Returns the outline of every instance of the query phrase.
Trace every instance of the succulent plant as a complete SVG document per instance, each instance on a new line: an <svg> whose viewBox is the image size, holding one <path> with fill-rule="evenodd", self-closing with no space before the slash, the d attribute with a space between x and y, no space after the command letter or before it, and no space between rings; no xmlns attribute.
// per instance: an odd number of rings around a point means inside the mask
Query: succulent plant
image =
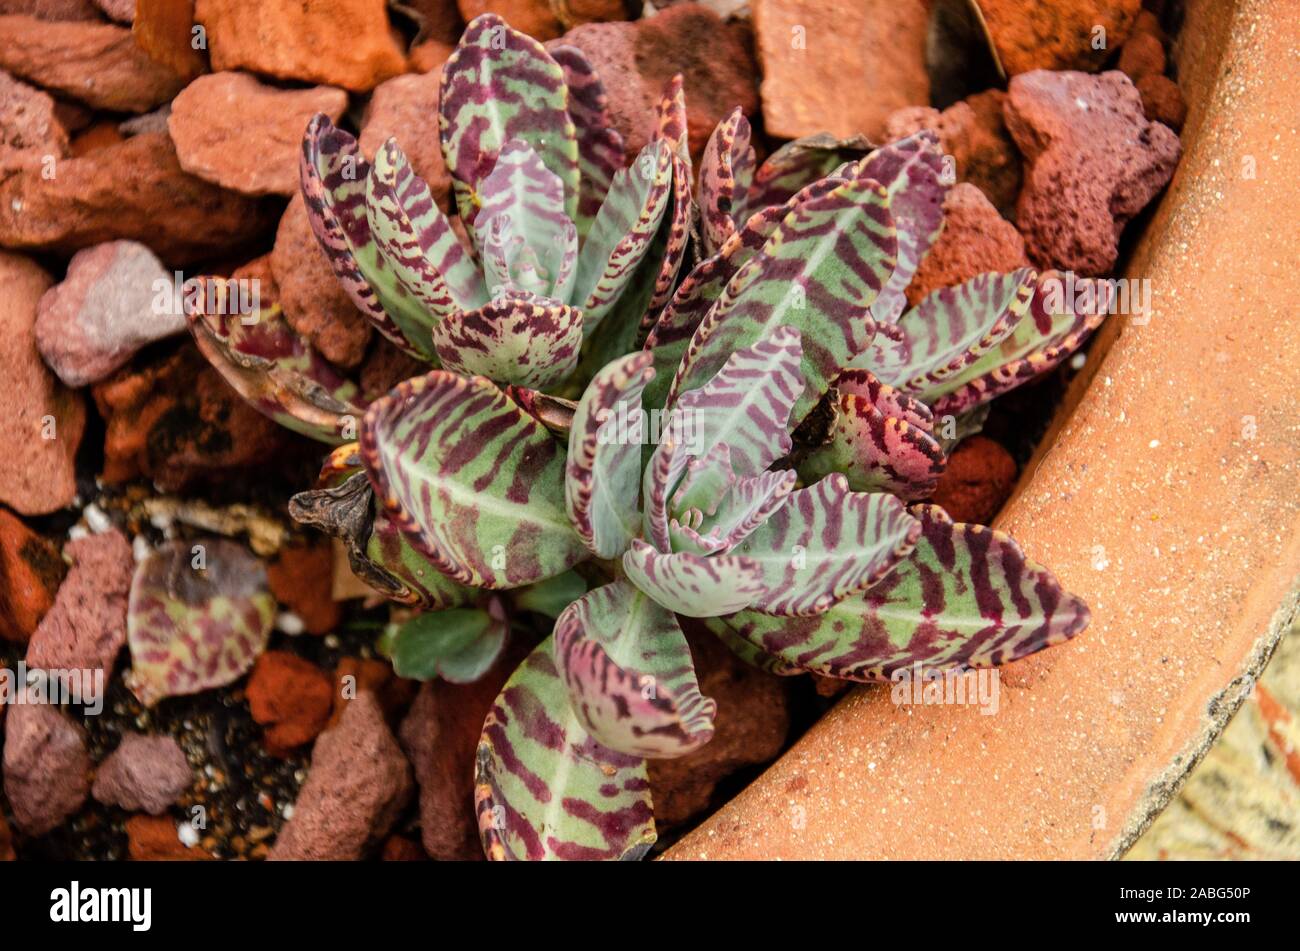
<svg viewBox="0 0 1300 951"><path fill-rule="evenodd" d="M643 855L655 838L646 759L686 756L712 737L716 704L701 693L680 617L696 618L745 660L776 673L881 681L917 663L949 671L1003 664L1075 635L1088 624L1088 609L998 530L954 522L929 499L954 443L979 427L989 400L1055 366L1097 327L1103 307L1083 309L1048 292L1050 277L1030 269L980 276L907 307L904 292L943 225L944 161L935 136L924 132L881 147L818 136L785 145L759 165L739 109L720 124L704 149L695 193L680 81L664 97L657 136L625 170L597 76L575 48L545 49L489 14L474 20L443 74L441 133L458 215L448 219L391 141L367 166L351 136L317 118L304 142L303 185L316 233L354 302L393 342L437 367L363 406L355 389L284 325L272 304L251 328L200 304L191 321L204 352L255 406L308 434L336 444L316 488L293 499L294 516L342 538L356 573L389 598L423 614L393 626L385 643L399 670L418 677L473 678L497 660L514 616L529 611L556 618L553 630L513 673L485 722L477 763L476 804L484 847L492 858L616 858Z"/></svg>

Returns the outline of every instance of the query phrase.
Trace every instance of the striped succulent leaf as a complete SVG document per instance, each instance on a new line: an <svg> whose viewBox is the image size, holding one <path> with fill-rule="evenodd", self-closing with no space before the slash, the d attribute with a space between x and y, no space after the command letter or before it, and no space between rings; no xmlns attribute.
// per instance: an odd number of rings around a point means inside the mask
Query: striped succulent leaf
<svg viewBox="0 0 1300 951"><path fill-rule="evenodd" d="M568 607L557 620L554 632L554 652L557 671L568 688L571 707L585 730L603 746L622 753L650 758L676 758L699 748L712 737L716 703L701 694L686 639L674 615L627 581L617 581L588 593Z"/></svg>
<svg viewBox="0 0 1300 951"><path fill-rule="evenodd" d="M670 501L680 479L685 472L692 456L680 441L681 434L674 431L672 427L667 427L661 432L659 442L644 469L642 480L643 535L660 551L671 551L671 543L669 535Z"/></svg>
<svg viewBox="0 0 1300 951"><path fill-rule="evenodd" d="M758 564L763 572L765 592L750 605L754 611L783 616L810 616L824 613L834 604L875 584L912 550L922 529L919 521L908 514L902 502L889 494L852 492L845 477L836 472L808 488L791 493L788 500L731 551Z"/></svg>
<svg viewBox="0 0 1300 951"><path fill-rule="evenodd" d="M729 550L771 517L787 500L798 481L794 470L777 470L763 473L758 476L738 480L721 503L716 515L704 520L702 528L707 534L722 539L723 550Z"/></svg>
<svg viewBox="0 0 1300 951"><path fill-rule="evenodd" d="M932 404L937 415L966 413L985 404L994 398L1050 370L1079 348L1101 323L1109 309L1110 284L1092 279L1075 278L1076 300L1069 300L1054 290L1065 283L1057 272L1049 272L1040 278L1029 308L1029 316L1023 319L995 346L954 376L920 390L913 390L914 394Z"/></svg>
<svg viewBox="0 0 1300 951"><path fill-rule="evenodd" d="M392 631L391 652L394 672L400 677L422 681L442 679L450 683L465 684L477 681L492 667L503 651L509 632L508 620L503 605L493 597L484 608L461 608L422 614L399 625Z"/></svg>
<svg viewBox="0 0 1300 951"><path fill-rule="evenodd" d="M261 307L255 315L234 314L226 280L206 277L196 279L196 289L185 297L187 319L198 348L232 388L261 413L294 431L326 443L337 444L354 439L363 408L356 384L345 378L284 321L278 304Z"/></svg>
<svg viewBox="0 0 1300 951"><path fill-rule="evenodd" d="M928 433L933 433L934 417L932 411L926 404L894 387L884 383L867 369L848 369L835 381L835 389L841 394L853 395L864 399L887 417L899 418Z"/></svg>
<svg viewBox="0 0 1300 951"><path fill-rule="evenodd" d="M944 159L937 134L930 130L922 131L875 150L856 165L857 175L873 179L885 186L890 195L890 208L897 229L898 247L898 263L884 289L872 305L872 316L879 324L898 321L906 306L905 291L943 226L943 203L950 186L944 176Z"/></svg>
<svg viewBox="0 0 1300 951"><path fill-rule="evenodd" d="M579 176L577 135L570 113L564 71L537 41L511 28L495 14L483 14L469 23L454 53L443 67L440 97L440 132L445 162L453 178L453 188L462 221L474 223L481 203L480 186L496 164L499 150L511 139L522 139L538 153L546 167L563 182L565 214L572 220L577 216Z"/></svg>
<svg viewBox="0 0 1300 951"><path fill-rule="evenodd" d="M750 558L721 554L706 557L689 552L663 553L637 538L624 555L622 565L628 579L666 609L691 617L710 617L729 614L751 606L765 594L762 568Z"/></svg>
<svg viewBox="0 0 1300 951"><path fill-rule="evenodd" d="M925 394L936 395L950 391L970 379L969 368L982 356L999 345L1028 315L1038 274L1029 267L1005 274L983 273L957 286L936 289L900 319L892 332L879 334L855 365L869 370L883 381L932 404Z"/></svg>
<svg viewBox="0 0 1300 951"><path fill-rule="evenodd" d="M424 360L432 360L432 349L427 340L430 318L420 301L410 294L392 269L371 232L366 204L366 183L370 169L354 136L333 126L328 117L320 113L310 121L304 137L300 167L301 186L310 225L337 277L354 304L381 333L409 355Z"/></svg>
<svg viewBox="0 0 1300 951"><path fill-rule="evenodd" d="M400 584L401 588L396 593L389 591L382 592L394 600L429 611L437 612L470 604L479 599L479 592L456 581L436 568L412 544L406 534L389 514L381 510L374 514L370 535L364 546L364 557Z"/></svg>
<svg viewBox="0 0 1300 951"><path fill-rule="evenodd" d="M571 570L560 575L520 588L511 590L508 594L511 604L517 611L528 611L540 614L553 619L558 617L568 606L586 593L588 589L586 581L577 571Z"/></svg>
<svg viewBox="0 0 1300 951"><path fill-rule="evenodd" d="M511 291L498 294L479 309L453 315L434 326L432 338L436 353L444 368L469 375L482 375L499 382L540 389L552 386L567 377L577 364L583 336L583 315L578 309L523 291Z"/></svg>
<svg viewBox="0 0 1300 951"><path fill-rule="evenodd" d="M491 860L636 860L645 855L657 839L645 760L605 748L585 731L569 702L568 688L556 669L552 637L536 648L508 680L486 719L478 749L475 780L475 805L483 848Z"/></svg>
<svg viewBox="0 0 1300 951"><path fill-rule="evenodd" d="M463 584L496 589L515 587L558 574L587 557L587 550L567 519L564 498L564 462L553 436L484 377L466 378L445 370L406 381L370 406L359 433L363 459L378 499L419 551L438 569Z"/></svg>
<svg viewBox="0 0 1300 951"><path fill-rule="evenodd" d="M784 661L780 658L757 647L743 638L722 618L708 618L696 620L733 652L738 657L749 665L777 676L787 676L802 675L805 671Z"/></svg>
<svg viewBox="0 0 1300 951"><path fill-rule="evenodd" d="M568 113L574 124L577 138L580 179L576 221L579 237L585 240L616 173L623 165L624 143L621 135L614 129L605 87L584 53L575 46L559 43L548 46L548 51L563 71L568 93Z"/></svg>
<svg viewBox="0 0 1300 951"><path fill-rule="evenodd" d="M822 179L794 196L785 204L770 207L754 213L723 245L716 254L697 265L683 280L647 336L645 348L654 353L655 379L645 392L647 408L664 408L673 378L699 325L721 296L737 270L760 252L780 223L795 207L805 201L827 194L841 183L842 179Z"/></svg>
<svg viewBox="0 0 1300 951"><path fill-rule="evenodd" d="M795 405L792 421L799 422L816 405L836 377L870 342L875 329L868 310L894 268L897 242L884 188L870 179L846 181L824 196L798 205L778 227L761 252L739 270L691 339L668 399L699 386L712 377L732 353L769 336L778 326L790 325L802 332L804 388Z"/></svg>
<svg viewBox="0 0 1300 951"><path fill-rule="evenodd" d="M443 319L460 310L474 309L487 301L488 291L471 255L453 231L449 221L436 204L427 184L412 170L406 157L393 138L378 150L366 182L366 211L370 229L382 256L402 284L425 308L430 323Z"/></svg>
<svg viewBox="0 0 1300 951"><path fill-rule="evenodd" d="M689 236L698 214L692 195L693 171L687 132L686 108L683 77L678 73L667 85L658 110L659 121L656 138L669 144L672 150L672 194L663 231L659 234L648 263L656 269L653 291L642 319L643 329L648 330L653 322L653 314L660 310L671 297L686 253Z"/></svg>
<svg viewBox="0 0 1300 951"><path fill-rule="evenodd" d="M725 442L717 442L702 455L689 460L684 474L670 500L670 512L679 519L689 512L698 512L701 517L710 517L716 514L719 507L737 481L737 476L731 457L731 447Z"/></svg>
<svg viewBox="0 0 1300 951"><path fill-rule="evenodd" d="M770 155L755 172L752 184L746 197L745 206L750 214L772 206L782 205L801 190L841 169L845 164L862 158L875 147L863 135L839 140L828 133L817 133L788 143Z"/></svg>
<svg viewBox="0 0 1300 951"><path fill-rule="evenodd" d="M890 573L863 594L841 601L819 617L779 618L748 610L726 619L731 627L750 643L792 665L823 675L857 681L886 681L895 673L919 663L926 669L958 670L1004 664L1068 639L1086 628L1090 612L1080 599L1066 592L1047 570L1027 559L1009 535L980 526L954 523L937 506L918 506L912 510L922 525L915 549Z"/></svg>
<svg viewBox="0 0 1300 951"><path fill-rule="evenodd" d="M645 147L630 167L617 172L580 254L572 300L581 303L589 333L593 332L626 290L653 241L667 206L672 187L672 153L663 143L653 142Z"/></svg>
<svg viewBox="0 0 1300 951"><path fill-rule="evenodd" d="M566 510L580 538L595 555L608 560L620 556L640 530L638 498L645 419L641 404L641 392L653 374L649 354L640 351L609 364L592 379L578 405L570 432L566 474Z"/></svg>
<svg viewBox="0 0 1300 951"><path fill-rule="evenodd" d="M750 124L738 107L714 129L702 157L699 177L698 198L702 219L702 234L706 253L715 255L735 232L738 224L744 221L746 207L745 200L754 176L756 157L750 142Z"/></svg>
<svg viewBox="0 0 1300 951"><path fill-rule="evenodd" d="M133 664L127 684L144 705L150 706L167 697L191 694L229 684L244 674L266 647L277 607L268 589L264 565L238 543L218 537L195 540L175 540L152 552L136 566L128 599L127 640Z"/></svg>

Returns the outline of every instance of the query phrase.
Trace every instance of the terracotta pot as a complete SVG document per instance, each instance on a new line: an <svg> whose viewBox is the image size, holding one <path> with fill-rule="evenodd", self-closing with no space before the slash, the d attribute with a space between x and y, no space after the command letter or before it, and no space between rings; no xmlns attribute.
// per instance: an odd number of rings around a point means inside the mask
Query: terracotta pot
<svg viewBox="0 0 1300 951"><path fill-rule="evenodd" d="M669 852L670 858L1112 858L1121 855L1159 812L1235 711L1296 610L1300 567L1300 284L1296 221L1300 221L1300 144L1296 124L1300 28L1293 4L1262 0L1190 0L1174 59L1189 108L1182 165L1135 252L1127 275L1151 279L1153 303L1149 324L1109 321L1060 419L1000 520L1032 557L1046 564L1093 608L1092 626L1074 641L1003 669L998 714L984 717L975 706L894 706L885 687L859 687L751 786Z"/></svg>

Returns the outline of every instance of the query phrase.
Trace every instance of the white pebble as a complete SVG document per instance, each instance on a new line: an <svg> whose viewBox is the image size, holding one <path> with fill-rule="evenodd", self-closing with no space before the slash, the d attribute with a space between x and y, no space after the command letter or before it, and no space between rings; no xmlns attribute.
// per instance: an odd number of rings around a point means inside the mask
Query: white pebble
<svg viewBox="0 0 1300 951"><path fill-rule="evenodd" d="M186 822L178 824L177 831L178 837L181 842L188 847L192 848L199 844L200 838L197 830L190 824Z"/></svg>
<svg viewBox="0 0 1300 951"><path fill-rule="evenodd" d="M277 616L276 623L276 627L284 633L290 636L299 636L305 631L305 624L299 616L292 612L282 612Z"/></svg>

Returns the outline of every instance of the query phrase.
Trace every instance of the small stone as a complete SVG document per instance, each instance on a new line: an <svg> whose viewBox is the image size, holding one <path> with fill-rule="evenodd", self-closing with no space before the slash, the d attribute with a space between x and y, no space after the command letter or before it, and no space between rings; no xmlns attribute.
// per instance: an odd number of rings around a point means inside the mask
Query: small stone
<svg viewBox="0 0 1300 951"><path fill-rule="evenodd" d="M134 21L136 10L137 0L94 0L95 4L111 19L117 22L129 25Z"/></svg>
<svg viewBox="0 0 1300 951"><path fill-rule="evenodd" d="M1129 36L1142 0L980 0L979 6L1004 69L1010 77L1037 69L1058 69L1097 70Z"/></svg>
<svg viewBox="0 0 1300 951"><path fill-rule="evenodd" d="M1104 276L1112 270L1118 255L1118 239L1126 223L1153 199L1173 175L1181 150L1177 135L1166 126L1146 120L1140 95L1126 75L1115 70L1098 75L1040 70L1013 77L1004 110L1008 128L1026 160L1025 184L1019 200L1016 219L1031 260L1038 266L1074 271L1081 276Z"/></svg>
<svg viewBox="0 0 1300 951"><path fill-rule="evenodd" d="M47 181L35 168L15 174L0 184L0 246L69 254L82 248L116 239L137 240L152 249L165 263L179 265L230 253L253 240L267 228L269 207L254 199L228 191L183 172L168 136L146 132L88 156L59 162L57 177Z"/></svg>
<svg viewBox="0 0 1300 951"><path fill-rule="evenodd" d="M385 0L316 0L309 4L296 0L267 0L251 5L244 0L197 0L194 16L206 28L212 67L215 71L245 69L273 77L338 86L355 91L368 91L384 80L405 71L405 57L388 18Z"/></svg>
<svg viewBox="0 0 1300 951"><path fill-rule="evenodd" d="M6 414L11 437L0 460L0 502L24 515L46 514L71 505L76 494L75 458L85 425L85 407L80 395L65 388L42 361L34 339L38 302L52 281L40 267L25 257L0 251L0 379L5 380L8 404ZM11 182L30 173L19 173Z"/></svg>
<svg viewBox="0 0 1300 951"><path fill-rule="evenodd" d="M1136 85L1142 100L1144 113L1148 119L1165 124L1175 130L1181 130L1186 118L1187 107L1180 90L1176 83L1166 75L1148 74L1137 81Z"/></svg>
<svg viewBox="0 0 1300 951"><path fill-rule="evenodd" d="M7 719L3 758L4 789L18 827L31 836L43 835L79 810L87 797L91 764L83 729L56 706L41 702L12 703Z"/></svg>
<svg viewBox="0 0 1300 951"><path fill-rule="evenodd" d="M89 21L99 22L99 9L89 0L0 0L0 14L27 14L42 20Z"/></svg>
<svg viewBox="0 0 1300 951"><path fill-rule="evenodd" d="M55 100L45 92L15 79L7 73L0 71L0 180L17 171L48 168L57 173L58 161L67 155L69 146L68 134L55 115Z"/></svg>
<svg viewBox="0 0 1300 951"><path fill-rule="evenodd" d="M343 657L334 671L333 711L326 729L332 728L340 720L348 702L363 691L371 692L380 704L387 722L395 726L415 698L418 684L414 681L397 677L390 662L372 659Z"/></svg>
<svg viewBox="0 0 1300 951"><path fill-rule="evenodd" d="M684 626L694 660L701 693L717 701L716 731L712 739L700 749L679 758L647 761L656 822L661 828L679 825L708 809L719 782L739 769L774 759L783 748L790 724L788 694L783 680L744 663L699 623L685 618Z"/></svg>
<svg viewBox="0 0 1300 951"><path fill-rule="evenodd" d="M118 806L126 810L160 815L176 802L193 781L193 775L185 756L176 740L172 736L129 733L99 767L92 789L92 796L101 803Z"/></svg>
<svg viewBox="0 0 1300 951"><path fill-rule="evenodd" d="M438 107L441 72L440 68L430 72L406 74L386 81L375 89L362 122L359 141L363 154L372 162L376 153L390 138L395 138L414 171L428 184L436 202L446 212L450 206L451 178L444 161L440 140Z"/></svg>
<svg viewBox="0 0 1300 951"><path fill-rule="evenodd" d="M163 816L136 815L129 818L125 824L128 841L128 853L132 861L178 861L210 860L214 857L202 848L189 847L181 841L175 821Z"/></svg>
<svg viewBox="0 0 1300 951"><path fill-rule="evenodd" d="M650 140L657 127L657 109L666 86L677 73L683 74L688 116L688 136L691 153L698 158L717 124L739 105L748 117L758 112L759 100L755 80L758 70L753 58L747 26L736 23L724 23L715 13L697 3L685 3L632 23L590 23L573 28L560 41L583 50L606 88L613 126L623 136L626 157L634 157Z"/></svg>
<svg viewBox="0 0 1300 951"><path fill-rule="evenodd" d="M980 274L991 271L1005 273L1028 265L1024 241L1015 227L1006 221L978 188L964 181L952 188L944 201L944 228L922 262L906 292L909 305L915 306L932 291L960 284Z"/></svg>
<svg viewBox="0 0 1300 951"><path fill-rule="evenodd" d="M1005 448L990 438L978 435L963 440L951 454L931 501L943 508L956 522L988 525L1003 506L1014 488L1017 475L1017 465Z"/></svg>
<svg viewBox="0 0 1300 951"><path fill-rule="evenodd" d="M0 509L0 638L21 643L27 642L54 603L56 594L67 570L56 546L5 509Z"/></svg>
<svg viewBox="0 0 1300 951"><path fill-rule="evenodd" d="M267 728L264 735L267 750L278 757L288 755L293 749L313 741L325 727L330 716L333 700L333 683L327 674L311 662L285 651L267 651L258 658L249 680L246 693L253 719Z"/></svg>
<svg viewBox="0 0 1300 951"><path fill-rule="evenodd" d="M925 41L929 12L925 0L863 0L847 5L839 0L755 0L753 9L757 47L763 73L762 94L764 123L769 134L790 139L825 131L842 138L861 133L879 140L889 113L906 106L928 104L930 92L925 63Z"/></svg>
<svg viewBox="0 0 1300 951"><path fill-rule="evenodd" d="M120 112L146 112L174 97L183 84L172 71L153 62L136 43L129 28L100 22L45 21L28 15L0 16L0 67L38 86L79 101L97 109Z"/></svg>
<svg viewBox="0 0 1300 951"><path fill-rule="evenodd" d="M503 18L512 28L543 42L559 37L563 32L563 27L548 0L456 0L463 20L468 23L481 14L494 13Z"/></svg>
<svg viewBox="0 0 1300 951"><path fill-rule="evenodd" d="M268 857L273 860L313 860L356 861L366 856L372 847L385 838L410 798L413 789L409 765L385 723L380 706L372 694L364 691L349 703L338 725L322 734L313 749L311 766L294 805L293 817L284 826Z"/></svg>
<svg viewBox="0 0 1300 951"><path fill-rule="evenodd" d="M1144 75L1163 75L1166 67L1166 58L1163 45L1158 37L1146 32L1135 32L1124 44L1116 67L1129 76L1136 84Z"/></svg>
<svg viewBox="0 0 1300 951"><path fill-rule="evenodd" d="M270 256L270 265L279 289L280 303L286 320L328 360L345 369L350 369L361 362L372 334L371 324L357 309L342 287L311 229L304 201L300 194L295 194L286 209L276 233L275 244Z"/></svg>
<svg viewBox="0 0 1300 951"><path fill-rule="evenodd" d="M103 670L106 682L112 673L118 653L126 642L127 601L135 565L130 544L119 531L113 529L105 533L76 539L67 545L67 552L72 561L72 567L57 594L55 602L29 641L26 660L29 669Z"/></svg>
<svg viewBox="0 0 1300 951"><path fill-rule="evenodd" d="M231 71L199 76L174 99L168 126L182 168L192 174L232 190L252 195L275 194L291 196L299 192L299 164L304 131L314 114L323 113L336 123L348 106L345 90L321 85L308 89L283 89L263 84L251 75Z"/></svg>
<svg viewBox="0 0 1300 951"><path fill-rule="evenodd" d="M411 47L408 57L410 67L414 72L425 73L440 69L447 61L455 50L455 44L431 39L419 43Z"/></svg>
<svg viewBox="0 0 1300 951"><path fill-rule="evenodd" d="M930 107L908 107L890 115L885 122L885 141L893 141L924 129L931 129L939 135L944 152L952 156L957 179L970 182L981 189L1002 215L1012 217L1022 178L1020 155L1006 128L1003 118L1004 93L999 90L987 90L954 104L941 113Z"/></svg>
<svg viewBox="0 0 1300 951"><path fill-rule="evenodd" d="M127 362L143 346L187 329L184 315L154 308L160 287L171 289L172 276L145 245L130 241L113 241L79 251L71 258L65 279L42 295L35 329L37 344L43 358L65 384L76 388L102 379Z"/></svg>
<svg viewBox="0 0 1300 951"><path fill-rule="evenodd" d="M282 549L277 560L268 566L268 579L271 591L278 601L293 611L301 620L306 631L314 635L325 635L337 626L341 617L341 607L331 598L332 551L328 543L287 547Z"/></svg>

